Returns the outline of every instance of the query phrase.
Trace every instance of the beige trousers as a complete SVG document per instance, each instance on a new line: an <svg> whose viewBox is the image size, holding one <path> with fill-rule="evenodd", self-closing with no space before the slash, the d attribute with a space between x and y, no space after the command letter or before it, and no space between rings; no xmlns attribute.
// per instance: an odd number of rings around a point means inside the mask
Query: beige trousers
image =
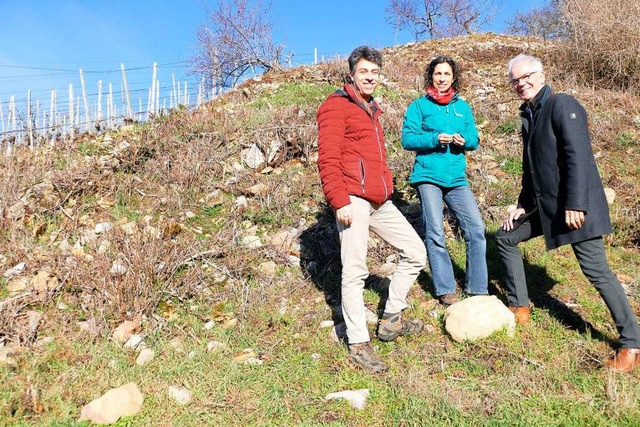
<svg viewBox="0 0 640 427"><path fill-rule="evenodd" d="M341 289L343 314L346 324L348 343L352 344L370 341L367 326L363 293L365 280L370 274L366 263L369 235L369 229L398 251L400 259L390 282L388 299L385 306L385 313L398 313L407 307L406 297L417 276L426 264L426 251L424 243L411 225L391 201L378 205L350 195L353 217L352 223L349 227L337 222L341 245L342 277Z"/></svg>

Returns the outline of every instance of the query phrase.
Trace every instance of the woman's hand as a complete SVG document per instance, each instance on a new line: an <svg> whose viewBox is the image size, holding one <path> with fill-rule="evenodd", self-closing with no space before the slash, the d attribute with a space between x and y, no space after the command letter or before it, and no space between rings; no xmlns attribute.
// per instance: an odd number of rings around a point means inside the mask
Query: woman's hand
<svg viewBox="0 0 640 427"><path fill-rule="evenodd" d="M451 143L454 139L453 135L445 134L446 133L442 133L438 135L438 142L442 145L446 145Z"/></svg>
<svg viewBox="0 0 640 427"><path fill-rule="evenodd" d="M465 143L465 139L462 137L463 136L457 133L452 135L453 141L454 144L462 147Z"/></svg>

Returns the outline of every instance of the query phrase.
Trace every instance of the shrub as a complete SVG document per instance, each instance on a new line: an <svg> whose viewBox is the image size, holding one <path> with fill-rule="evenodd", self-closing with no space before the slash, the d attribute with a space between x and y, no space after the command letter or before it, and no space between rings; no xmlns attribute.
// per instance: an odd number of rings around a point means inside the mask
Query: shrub
<svg viewBox="0 0 640 427"><path fill-rule="evenodd" d="M640 17L640 2L616 0L564 0L560 8L571 29L571 47L567 52L568 56L566 66L582 75L586 80L596 84L600 82L623 89L637 90L640 83Z"/></svg>

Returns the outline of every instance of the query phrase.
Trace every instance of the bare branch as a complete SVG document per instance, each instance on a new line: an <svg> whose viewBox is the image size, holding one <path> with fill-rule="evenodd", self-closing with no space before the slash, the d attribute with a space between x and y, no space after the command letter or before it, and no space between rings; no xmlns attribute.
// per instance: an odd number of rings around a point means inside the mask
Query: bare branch
<svg viewBox="0 0 640 427"><path fill-rule="evenodd" d="M218 3L218 8L209 12L209 22L198 29L197 36L200 53L192 59L192 68L194 72L209 75L210 84L216 84L222 87L232 87L245 76L247 72L252 71L256 74L282 70L285 60L283 56L284 46L275 44L272 35L273 24L269 20L271 4L264 5L262 0L223 0Z"/></svg>

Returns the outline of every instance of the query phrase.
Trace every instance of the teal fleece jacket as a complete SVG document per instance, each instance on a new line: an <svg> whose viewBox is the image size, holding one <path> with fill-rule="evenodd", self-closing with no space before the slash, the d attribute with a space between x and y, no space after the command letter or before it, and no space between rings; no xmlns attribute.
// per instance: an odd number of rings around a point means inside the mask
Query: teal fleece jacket
<svg viewBox="0 0 640 427"><path fill-rule="evenodd" d="M416 152L413 170L410 176L410 184L415 185L426 182L445 187L454 187L468 185L466 178L466 163L465 152L477 149L479 142L479 136L469 104L457 95L446 105L439 105L426 95L414 100L409 106L404 117L402 136L402 144L405 149ZM438 137L440 133L452 134L457 133L464 137L465 143L463 148L452 143L443 145L438 142Z"/></svg>

